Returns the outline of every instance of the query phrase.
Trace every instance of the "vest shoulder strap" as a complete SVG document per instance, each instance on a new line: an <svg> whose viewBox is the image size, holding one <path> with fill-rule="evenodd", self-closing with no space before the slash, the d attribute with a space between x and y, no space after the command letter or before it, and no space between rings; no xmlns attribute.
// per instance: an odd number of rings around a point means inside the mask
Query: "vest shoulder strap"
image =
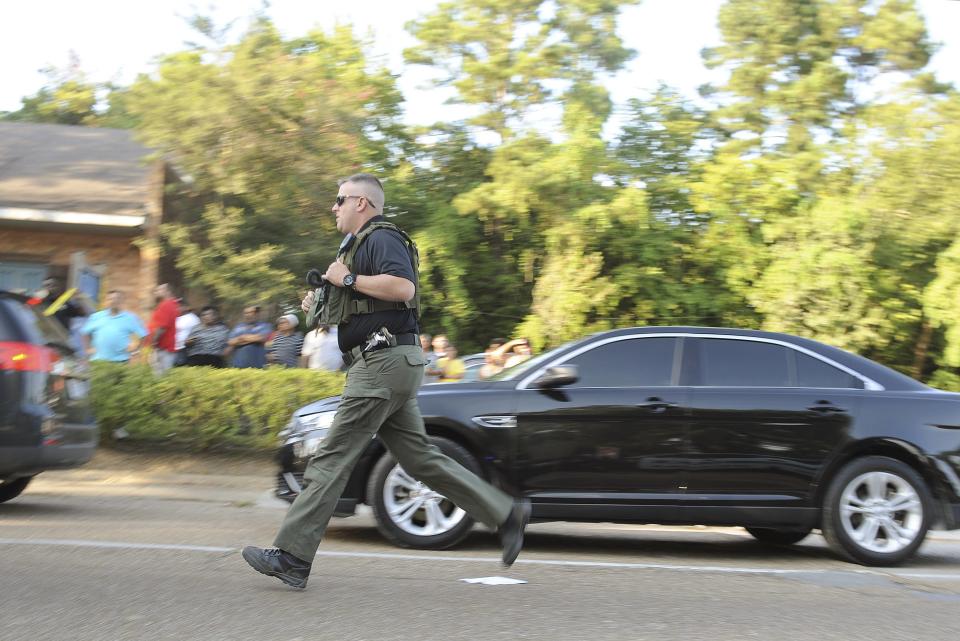
<svg viewBox="0 0 960 641"><path fill-rule="evenodd" d="M379 229L388 229L396 232L402 237L410 252L413 263L414 272L419 280L419 255L416 245L412 239L403 229L388 221L378 221L372 223L356 235L355 239L344 258L345 264L352 269L353 260L361 244L375 231ZM419 304L419 290L413 300L404 302L393 302L376 299L359 299L351 297L349 304L349 313L354 314L364 314L382 311L411 309L417 311ZM418 290L420 285L416 283Z"/></svg>

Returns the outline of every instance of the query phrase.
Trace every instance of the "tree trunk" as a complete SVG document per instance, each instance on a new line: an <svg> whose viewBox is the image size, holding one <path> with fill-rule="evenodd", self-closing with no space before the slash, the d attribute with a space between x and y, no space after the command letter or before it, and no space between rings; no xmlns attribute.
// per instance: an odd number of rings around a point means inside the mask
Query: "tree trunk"
<svg viewBox="0 0 960 641"><path fill-rule="evenodd" d="M933 328L927 319L923 318L920 335L914 349L914 362L912 370L913 377L920 381L922 376L933 331Z"/></svg>

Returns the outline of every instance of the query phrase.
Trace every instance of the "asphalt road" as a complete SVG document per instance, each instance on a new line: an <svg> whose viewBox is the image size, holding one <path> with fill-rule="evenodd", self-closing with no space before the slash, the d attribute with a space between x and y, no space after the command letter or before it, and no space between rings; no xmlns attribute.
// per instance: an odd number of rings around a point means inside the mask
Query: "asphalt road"
<svg viewBox="0 0 960 641"><path fill-rule="evenodd" d="M912 564L894 569L869 569L836 560L817 534L790 548L764 548L737 528L667 528L598 524L533 524L528 531L526 548L512 569L501 569L495 537L479 528L458 550L439 552L406 551L384 544L368 515L333 520L305 591L293 590L248 568L238 554L244 544L270 545L285 506L269 496L269 468L260 476L87 469L41 475L20 499L0 505L0 637L3 641L240 640L439 640L532 639L556 640L775 639L954 639L960 631L960 536L935 534ZM466 584L462 579L492 576L520 579L528 583L496 586Z"/></svg>

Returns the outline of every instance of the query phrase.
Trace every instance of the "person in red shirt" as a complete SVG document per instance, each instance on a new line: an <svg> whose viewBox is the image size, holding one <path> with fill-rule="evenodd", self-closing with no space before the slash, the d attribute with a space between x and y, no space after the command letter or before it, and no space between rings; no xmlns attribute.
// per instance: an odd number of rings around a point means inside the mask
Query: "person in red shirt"
<svg viewBox="0 0 960 641"><path fill-rule="evenodd" d="M176 352L176 320L179 314L179 305L169 284L164 283L157 286L154 292L158 300L158 305L154 310L149 324L150 336L150 343L153 347L152 358L152 364L157 374L162 374L171 368L175 362Z"/></svg>

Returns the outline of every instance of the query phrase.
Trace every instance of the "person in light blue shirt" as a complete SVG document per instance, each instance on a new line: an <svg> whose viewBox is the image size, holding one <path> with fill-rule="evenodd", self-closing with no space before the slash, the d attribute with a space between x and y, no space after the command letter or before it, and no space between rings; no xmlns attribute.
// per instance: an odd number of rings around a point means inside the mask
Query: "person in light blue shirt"
<svg viewBox="0 0 960 641"><path fill-rule="evenodd" d="M149 334L138 316L122 309L123 294L115 289L106 294L107 309L99 311L90 316L81 330L86 352L91 355L91 360L99 360L115 362L128 362L132 356L138 352L142 339Z"/></svg>

